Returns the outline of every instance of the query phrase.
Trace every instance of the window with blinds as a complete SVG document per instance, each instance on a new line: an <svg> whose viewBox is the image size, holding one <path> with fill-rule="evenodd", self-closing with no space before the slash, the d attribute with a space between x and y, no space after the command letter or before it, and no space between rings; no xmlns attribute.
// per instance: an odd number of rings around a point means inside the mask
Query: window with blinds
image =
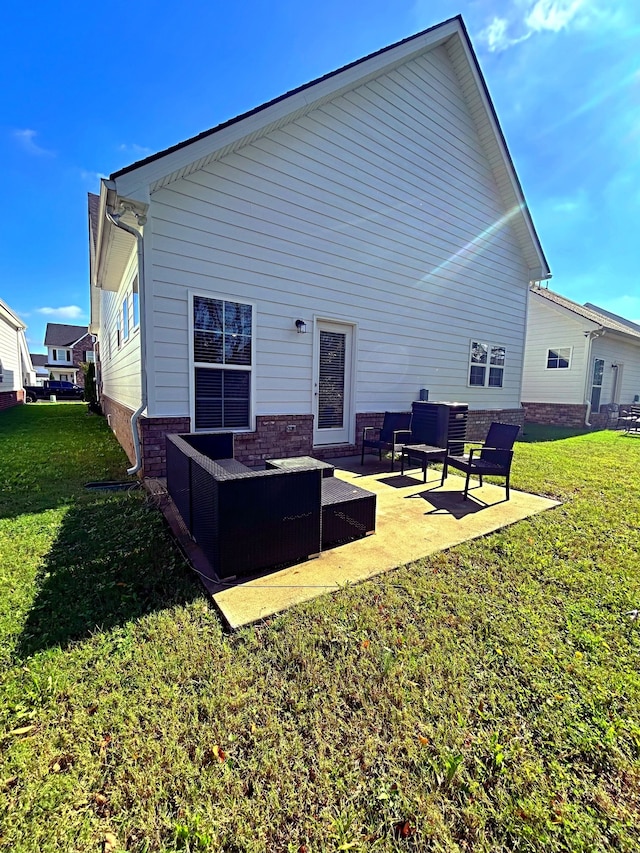
<svg viewBox="0 0 640 853"><path fill-rule="evenodd" d="M228 301L207 297L193 296L193 350L195 377L195 429L241 429L250 427L250 401L252 357L253 307L249 304Z"/></svg>
<svg viewBox="0 0 640 853"><path fill-rule="evenodd" d="M319 342L320 353L319 359L318 406L318 429L342 428L344 424L345 368L346 350L346 335L342 333L321 330Z"/></svg>

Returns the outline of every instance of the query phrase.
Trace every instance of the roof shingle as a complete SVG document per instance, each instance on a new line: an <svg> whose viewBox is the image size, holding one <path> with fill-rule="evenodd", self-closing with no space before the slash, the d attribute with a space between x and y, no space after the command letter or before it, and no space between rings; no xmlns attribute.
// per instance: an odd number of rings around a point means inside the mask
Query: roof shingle
<svg viewBox="0 0 640 853"><path fill-rule="evenodd" d="M44 344L46 346L58 346L62 347L71 346L88 333L88 326L83 326L62 324L48 323L46 329Z"/></svg>
<svg viewBox="0 0 640 853"><path fill-rule="evenodd" d="M531 288L532 292L548 301L571 311L577 315L597 324L609 330L629 335L640 339L640 328L636 324L608 312L604 312L592 304L581 305L546 288L536 287Z"/></svg>

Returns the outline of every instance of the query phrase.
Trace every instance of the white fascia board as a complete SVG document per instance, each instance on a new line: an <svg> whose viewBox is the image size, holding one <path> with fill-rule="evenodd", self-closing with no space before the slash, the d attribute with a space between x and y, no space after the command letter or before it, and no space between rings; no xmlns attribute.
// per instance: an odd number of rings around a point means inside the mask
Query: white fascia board
<svg viewBox="0 0 640 853"><path fill-rule="evenodd" d="M8 305L0 300L0 313L11 326L17 331L24 331L27 327L13 311Z"/></svg>
<svg viewBox="0 0 640 853"><path fill-rule="evenodd" d="M337 96L422 53L439 45L455 34L461 37L462 29L458 19L453 19L415 38L363 61L310 85L291 95L286 95L274 103L223 128L114 179L118 195L148 203L150 187L157 181L162 180L221 149L234 144L293 114L308 111L321 102Z"/></svg>
<svg viewBox="0 0 640 853"><path fill-rule="evenodd" d="M71 346L72 349L84 338L89 334L90 334L89 330L87 328L87 331L83 333L83 335L74 342Z"/></svg>

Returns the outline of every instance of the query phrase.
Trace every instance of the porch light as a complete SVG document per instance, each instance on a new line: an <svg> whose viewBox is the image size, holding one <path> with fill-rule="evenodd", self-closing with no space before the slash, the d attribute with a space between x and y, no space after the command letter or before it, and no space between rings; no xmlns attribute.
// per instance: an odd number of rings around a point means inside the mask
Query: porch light
<svg viewBox="0 0 640 853"><path fill-rule="evenodd" d="M302 334L306 333L307 329L306 323L302 319L298 319L295 321L295 325L298 333Z"/></svg>

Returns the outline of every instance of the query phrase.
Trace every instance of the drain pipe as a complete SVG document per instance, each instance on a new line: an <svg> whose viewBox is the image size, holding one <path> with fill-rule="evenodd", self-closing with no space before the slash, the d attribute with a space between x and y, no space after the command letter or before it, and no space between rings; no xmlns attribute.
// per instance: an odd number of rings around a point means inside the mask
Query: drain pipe
<svg viewBox="0 0 640 853"><path fill-rule="evenodd" d="M146 355L145 291L143 234L138 230L120 221L122 214L106 209L106 218L115 226L125 231L134 237L137 243L138 283L140 322L139 332L140 338L141 403L131 417L131 426L135 455L135 464L126 470L128 475L136 475L142 467L142 460L140 442L137 429L139 417L147 406L148 397L147 390ZM146 222L146 216L136 213L132 210L137 219L138 224L143 227Z"/></svg>

